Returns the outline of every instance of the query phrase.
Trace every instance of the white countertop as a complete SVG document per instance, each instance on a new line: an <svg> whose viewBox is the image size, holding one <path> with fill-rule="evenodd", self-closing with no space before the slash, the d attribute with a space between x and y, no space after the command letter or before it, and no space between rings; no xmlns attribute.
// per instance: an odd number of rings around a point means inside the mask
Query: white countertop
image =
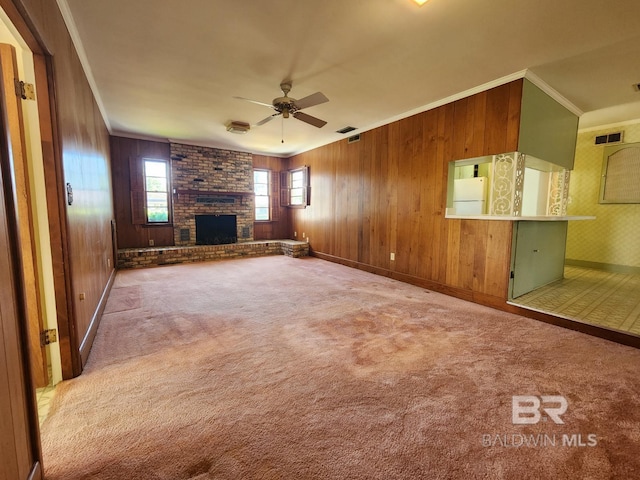
<svg viewBox="0 0 640 480"><path fill-rule="evenodd" d="M484 215L456 215L447 213L444 218L455 219L480 220L490 220L513 221L563 221L586 220L595 220L596 216L506 216Z"/></svg>

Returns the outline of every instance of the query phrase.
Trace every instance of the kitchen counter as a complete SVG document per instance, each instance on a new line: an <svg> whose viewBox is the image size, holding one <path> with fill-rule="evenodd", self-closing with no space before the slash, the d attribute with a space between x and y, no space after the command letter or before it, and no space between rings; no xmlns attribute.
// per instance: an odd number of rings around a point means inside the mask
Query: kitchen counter
<svg viewBox="0 0 640 480"><path fill-rule="evenodd" d="M444 218L453 219L482 220L518 221L563 221L586 220L595 220L596 216L507 216L483 215L459 215L446 213Z"/></svg>

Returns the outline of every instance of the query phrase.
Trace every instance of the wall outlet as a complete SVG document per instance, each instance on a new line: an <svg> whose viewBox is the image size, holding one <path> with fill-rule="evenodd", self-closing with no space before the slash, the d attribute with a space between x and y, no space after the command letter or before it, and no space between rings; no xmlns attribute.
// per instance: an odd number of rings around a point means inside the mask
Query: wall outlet
<svg viewBox="0 0 640 480"><path fill-rule="evenodd" d="M80 293L79 296L79 300L83 301L84 299L85 301L85 293Z"/></svg>
<svg viewBox="0 0 640 480"><path fill-rule="evenodd" d="M395 253L391 252L390 255L390 259L391 261L395 261Z"/></svg>
<svg viewBox="0 0 640 480"><path fill-rule="evenodd" d="M153 239L149 239L149 246L153 246L155 245L155 241Z"/></svg>
<svg viewBox="0 0 640 480"><path fill-rule="evenodd" d="M297 231L294 231L294 232L293 236L296 237L297 237Z"/></svg>
<svg viewBox="0 0 640 480"><path fill-rule="evenodd" d="M306 237L306 236L304 232L302 234L303 239L304 238Z"/></svg>

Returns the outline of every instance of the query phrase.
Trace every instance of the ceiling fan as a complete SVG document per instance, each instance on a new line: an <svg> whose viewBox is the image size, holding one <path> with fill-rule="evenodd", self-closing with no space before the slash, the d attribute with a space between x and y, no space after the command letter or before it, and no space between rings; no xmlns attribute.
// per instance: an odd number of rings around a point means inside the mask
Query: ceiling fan
<svg viewBox="0 0 640 480"><path fill-rule="evenodd" d="M274 109L275 113L258 122L255 126L261 126L276 117L282 115L283 118L287 118L291 115L295 118L316 127L320 128L324 126L327 122L300 111L300 110L330 101L323 93L317 92L301 99L297 100L288 96L292 86L291 82L284 82L279 84L284 96L275 98L270 104L248 99L243 97L233 97L238 99L247 101Z"/></svg>

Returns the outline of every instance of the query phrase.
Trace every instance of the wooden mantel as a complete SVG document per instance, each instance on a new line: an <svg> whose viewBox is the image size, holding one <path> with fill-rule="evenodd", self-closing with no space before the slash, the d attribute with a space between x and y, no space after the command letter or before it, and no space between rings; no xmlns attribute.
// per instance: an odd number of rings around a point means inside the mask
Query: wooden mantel
<svg viewBox="0 0 640 480"><path fill-rule="evenodd" d="M182 189L174 189L173 193L180 195L193 195L216 196L238 196L243 197L253 195L255 194L252 192L245 192L223 191L217 191Z"/></svg>

